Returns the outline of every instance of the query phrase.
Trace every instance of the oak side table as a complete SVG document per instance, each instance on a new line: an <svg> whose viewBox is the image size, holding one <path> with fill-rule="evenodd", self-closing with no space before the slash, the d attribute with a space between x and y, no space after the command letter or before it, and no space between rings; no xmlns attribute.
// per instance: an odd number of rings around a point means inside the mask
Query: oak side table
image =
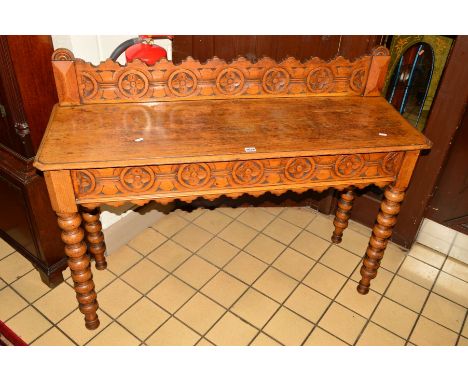
<svg viewBox="0 0 468 382"><path fill-rule="evenodd" d="M99 205L118 205L129 202L141 205L151 200L167 203L176 199L187 201L202 197L212 200L222 195L235 198L245 193L256 196L268 192L278 195L290 190L300 193L310 189L321 191L332 187L342 191L334 221L333 243L339 243L350 216L355 187L362 188L372 184L387 188L363 262L358 292L366 295L377 272L420 151L430 147L430 142L407 122L380 94L389 62L388 49L379 46L372 53L351 62L342 57L326 62L314 57L303 63L291 57L279 63L267 57L253 63L243 57L228 63L215 57L203 64L190 58L178 65L164 59L151 67L137 60L124 66L109 60L96 66L75 58L69 50L59 49L54 52L52 61L59 100L52 113L48 127L34 165L44 172L53 208L57 214L80 311L84 314L86 327L93 330L99 326L97 298L89 258L94 256L97 270L106 268L104 239L99 218Z"/></svg>

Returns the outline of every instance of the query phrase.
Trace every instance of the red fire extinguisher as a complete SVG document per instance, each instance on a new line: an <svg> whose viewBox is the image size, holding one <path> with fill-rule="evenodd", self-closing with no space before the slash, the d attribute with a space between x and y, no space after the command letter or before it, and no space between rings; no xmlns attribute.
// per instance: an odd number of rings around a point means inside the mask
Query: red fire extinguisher
<svg viewBox="0 0 468 382"><path fill-rule="evenodd" d="M167 53L165 49L155 43L154 39L164 39L166 38L172 40L173 36L161 35L141 35L137 38L133 38L125 41L118 46L112 53L110 57L112 60L116 61L121 54L125 51L127 62L131 62L135 59L139 59L149 65L151 65L163 58L167 58Z"/></svg>

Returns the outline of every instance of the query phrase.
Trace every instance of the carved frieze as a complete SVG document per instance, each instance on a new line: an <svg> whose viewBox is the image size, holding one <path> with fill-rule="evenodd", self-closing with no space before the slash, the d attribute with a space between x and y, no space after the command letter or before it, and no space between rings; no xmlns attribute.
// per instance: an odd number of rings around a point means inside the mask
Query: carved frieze
<svg viewBox="0 0 468 382"><path fill-rule="evenodd" d="M259 96L308 96L333 94L346 95L363 95L372 56L366 56L351 62L341 57L327 62L314 57L304 63L293 58L289 58L279 63L269 58L263 58L253 63L243 57L228 63L215 57L203 64L190 58L178 65L164 59L152 66L146 65L138 60L123 66L109 59L96 66L78 59L74 61L80 99L83 104L113 101L125 102L204 98L237 98ZM58 52L57 58L66 58L65 53Z"/></svg>
<svg viewBox="0 0 468 382"><path fill-rule="evenodd" d="M331 90L331 86L333 85L333 78L334 80L333 74L330 68L326 67L319 67L314 69L308 74L307 79L307 85L308 89L312 92L323 93Z"/></svg>
<svg viewBox="0 0 468 382"><path fill-rule="evenodd" d="M362 155L352 154L350 155L340 155L337 160L335 164L335 173L338 177L342 177L346 178L355 176L355 175L360 173L365 163Z"/></svg>
<svg viewBox="0 0 468 382"><path fill-rule="evenodd" d="M342 155L327 155L323 156L249 160L148 166L78 170L71 171L77 201L130 196L150 196L155 198L176 197L178 193L185 195L220 195L226 192L232 193L237 190L254 194L265 189L282 191L288 188L294 189L298 188L309 189L315 184L322 186L328 182L364 180L368 179L388 181L397 175L402 161L403 152L356 154Z"/></svg>
<svg viewBox="0 0 468 382"><path fill-rule="evenodd" d="M170 75L168 82L168 86L173 94L179 97L189 96L196 90L197 86L197 79L195 74L189 70L181 69L177 70Z"/></svg>
<svg viewBox="0 0 468 382"><path fill-rule="evenodd" d="M221 71L218 76L216 80L216 85L219 91L224 94L231 95L236 94L242 90L245 82L245 77L243 73L239 69L233 68L228 68Z"/></svg>
<svg viewBox="0 0 468 382"><path fill-rule="evenodd" d="M146 93L148 89L148 80L146 76L141 72L137 70L130 70L123 72L118 81L118 87L120 92L124 97L134 99L142 97Z"/></svg>

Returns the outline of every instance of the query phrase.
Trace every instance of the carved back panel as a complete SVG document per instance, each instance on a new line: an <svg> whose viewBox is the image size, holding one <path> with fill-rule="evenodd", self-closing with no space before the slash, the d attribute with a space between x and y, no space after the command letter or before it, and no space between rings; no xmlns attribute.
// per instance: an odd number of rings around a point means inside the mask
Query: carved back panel
<svg viewBox="0 0 468 382"><path fill-rule="evenodd" d="M350 61L340 56L327 62L315 57L303 62L291 57L281 62L265 57L254 63L242 57L229 63L215 57L203 63L190 58L177 65L164 59L150 67L138 59L123 66L109 59L96 66L79 59L75 59L70 51L63 49L56 50L52 57L55 78L61 105L71 105L118 102L146 102L203 99L324 96L379 96L382 88L389 59L388 50L384 47L378 47L369 55Z"/></svg>

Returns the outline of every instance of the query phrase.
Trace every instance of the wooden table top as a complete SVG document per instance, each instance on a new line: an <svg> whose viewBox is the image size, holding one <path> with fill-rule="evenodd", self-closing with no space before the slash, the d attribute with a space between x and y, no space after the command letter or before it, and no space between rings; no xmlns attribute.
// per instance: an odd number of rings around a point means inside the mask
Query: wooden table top
<svg viewBox="0 0 468 382"><path fill-rule="evenodd" d="M48 128L36 158L35 166L42 170L73 169L167 164L278 157L340 154L360 152L378 152L426 149L430 147L430 142L412 126L382 97L369 97L350 96L346 97L307 97L248 99L202 100L191 101L100 104L77 106L55 106ZM247 153L245 149L253 147L256 151Z"/></svg>

